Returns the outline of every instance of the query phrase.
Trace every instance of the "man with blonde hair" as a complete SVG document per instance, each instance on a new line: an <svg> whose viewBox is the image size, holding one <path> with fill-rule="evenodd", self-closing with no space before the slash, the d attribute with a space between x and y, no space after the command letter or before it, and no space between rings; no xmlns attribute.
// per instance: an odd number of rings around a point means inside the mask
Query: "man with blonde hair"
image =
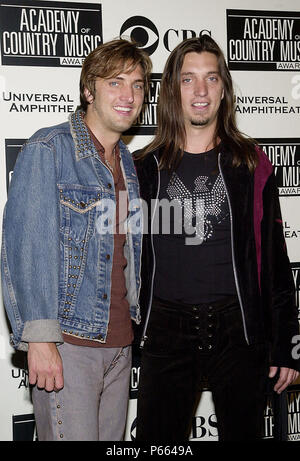
<svg viewBox="0 0 300 461"><path fill-rule="evenodd" d="M80 82L80 108L70 116L69 122L40 130L33 135L23 147L17 159L4 213L2 257L2 280L5 305L12 329L12 343L16 349L28 351L29 382L33 386L33 402L39 440L123 440L126 419L131 362L132 320L138 323L140 318L138 303L140 263L141 235L126 230L126 220L130 218L129 202L138 198L138 185L133 162L130 154L120 137L123 132L129 129L140 113L150 77L151 65L149 56L128 40L118 39L101 45L87 56L83 65ZM108 216L105 207L108 203L113 212ZM127 196L119 208L119 197Z"/></svg>

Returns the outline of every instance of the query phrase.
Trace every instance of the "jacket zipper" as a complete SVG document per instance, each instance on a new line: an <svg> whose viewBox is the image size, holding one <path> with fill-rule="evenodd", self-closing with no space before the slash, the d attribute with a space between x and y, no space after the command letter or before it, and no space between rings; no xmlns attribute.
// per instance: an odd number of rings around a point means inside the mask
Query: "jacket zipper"
<svg viewBox="0 0 300 461"><path fill-rule="evenodd" d="M220 172L224 185L227 197L229 208L230 213L231 235L231 244L232 258L234 277L239 301L242 315L244 334L247 343L249 346L249 341L246 326L245 318L241 296L238 282L237 277L237 272L235 262L234 248L233 239L233 229L232 210L227 187L224 178L220 163L220 154L219 152L218 160L219 168ZM149 320L151 310L153 295L153 288L155 271L156 263L153 239L152 226L156 210L157 201L159 193L160 187L160 180L159 169L158 172L158 186L157 190L156 199L155 209L152 217L151 224L151 243L153 255L153 268L151 286L150 297L146 320L140 345L141 348L143 348L144 344L147 339L146 332ZM158 167L158 161L154 154L154 156Z"/></svg>
<svg viewBox="0 0 300 461"><path fill-rule="evenodd" d="M219 153L218 157L218 161L219 169L223 182L227 197L229 208L230 215L231 233L231 242L232 260L233 268L235 283L241 310L243 323L244 335L247 343L249 346L249 341L247 331L244 312L243 307L242 300L239 287L237 276L237 272L235 262L234 246L233 235L233 227L232 210L230 201L227 187L223 174L220 163L220 159L221 153Z"/></svg>
<svg viewBox="0 0 300 461"><path fill-rule="evenodd" d="M140 344L140 348L144 348L144 344L147 339L146 332L149 320L152 305L154 280L156 265L156 261L154 248L153 237L153 223L156 211L157 203L158 198L160 189L160 177L158 161L155 155L154 156L155 160L157 164L158 184L154 211L151 220L151 227L150 231L151 245L153 256L153 267L151 285L150 294L150 298L147 313L145 324Z"/></svg>

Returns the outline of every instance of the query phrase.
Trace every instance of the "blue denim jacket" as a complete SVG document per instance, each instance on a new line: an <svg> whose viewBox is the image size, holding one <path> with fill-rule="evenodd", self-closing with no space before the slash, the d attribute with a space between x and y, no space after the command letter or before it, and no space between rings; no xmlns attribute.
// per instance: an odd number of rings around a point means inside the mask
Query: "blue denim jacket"
<svg viewBox="0 0 300 461"><path fill-rule="evenodd" d="M112 260L114 241L113 232L104 232L101 223L113 220L114 215L106 215L106 203L115 204L114 180L109 169L102 163L78 111L70 116L69 122L37 131L23 147L18 156L9 190L8 199L4 210L2 252L2 282L4 302L12 329L12 344L16 349L27 350L28 342L62 342L62 332L105 343L109 320ZM141 232L131 232L128 224L124 251L127 262L125 272L128 300L132 319L139 324L141 318L138 303L140 280ZM137 211L139 200L139 187L132 158L124 143L120 140L119 145L122 169L128 193L129 208L128 222Z"/></svg>

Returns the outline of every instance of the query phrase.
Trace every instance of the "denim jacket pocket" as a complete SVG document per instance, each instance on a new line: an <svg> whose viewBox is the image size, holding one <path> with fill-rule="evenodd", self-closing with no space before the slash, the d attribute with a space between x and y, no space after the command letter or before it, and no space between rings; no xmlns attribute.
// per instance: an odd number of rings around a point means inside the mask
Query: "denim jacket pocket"
<svg viewBox="0 0 300 461"><path fill-rule="evenodd" d="M100 205L103 195L103 191L97 187L90 187L78 185L58 185L60 196L60 206L61 218L60 229L63 235L71 237L77 243L88 240L93 233L94 229L94 223L96 211L96 207Z"/></svg>

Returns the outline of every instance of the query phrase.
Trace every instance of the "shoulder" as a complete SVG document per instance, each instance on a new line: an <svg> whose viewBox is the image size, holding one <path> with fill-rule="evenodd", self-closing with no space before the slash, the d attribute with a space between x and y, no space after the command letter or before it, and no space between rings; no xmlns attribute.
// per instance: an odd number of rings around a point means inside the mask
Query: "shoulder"
<svg viewBox="0 0 300 461"><path fill-rule="evenodd" d="M60 124L42 128L38 130L30 137L26 143L26 145L28 145L38 143L48 143L56 138L63 136L71 135L69 124L68 122L65 122Z"/></svg>
<svg viewBox="0 0 300 461"><path fill-rule="evenodd" d="M155 150L150 152L145 155L143 155L144 149L140 149L133 152L133 157L136 167L139 168L143 169L151 167L151 165L157 164L157 163L159 159L159 150Z"/></svg>
<svg viewBox="0 0 300 461"><path fill-rule="evenodd" d="M143 150L142 149L134 152L133 155L135 166L138 172L141 174L144 172L144 174L148 174L153 172L157 170L159 158L159 153L158 151L154 151L150 152L145 155L141 155L143 154Z"/></svg>
<svg viewBox="0 0 300 461"><path fill-rule="evenodd" d="M256 146L256 150L258 157L258 162L257 166L255 170L255 179L261 181L266 182L273 172L273 166L269 159L263 150L258 146Z"/></svg>

